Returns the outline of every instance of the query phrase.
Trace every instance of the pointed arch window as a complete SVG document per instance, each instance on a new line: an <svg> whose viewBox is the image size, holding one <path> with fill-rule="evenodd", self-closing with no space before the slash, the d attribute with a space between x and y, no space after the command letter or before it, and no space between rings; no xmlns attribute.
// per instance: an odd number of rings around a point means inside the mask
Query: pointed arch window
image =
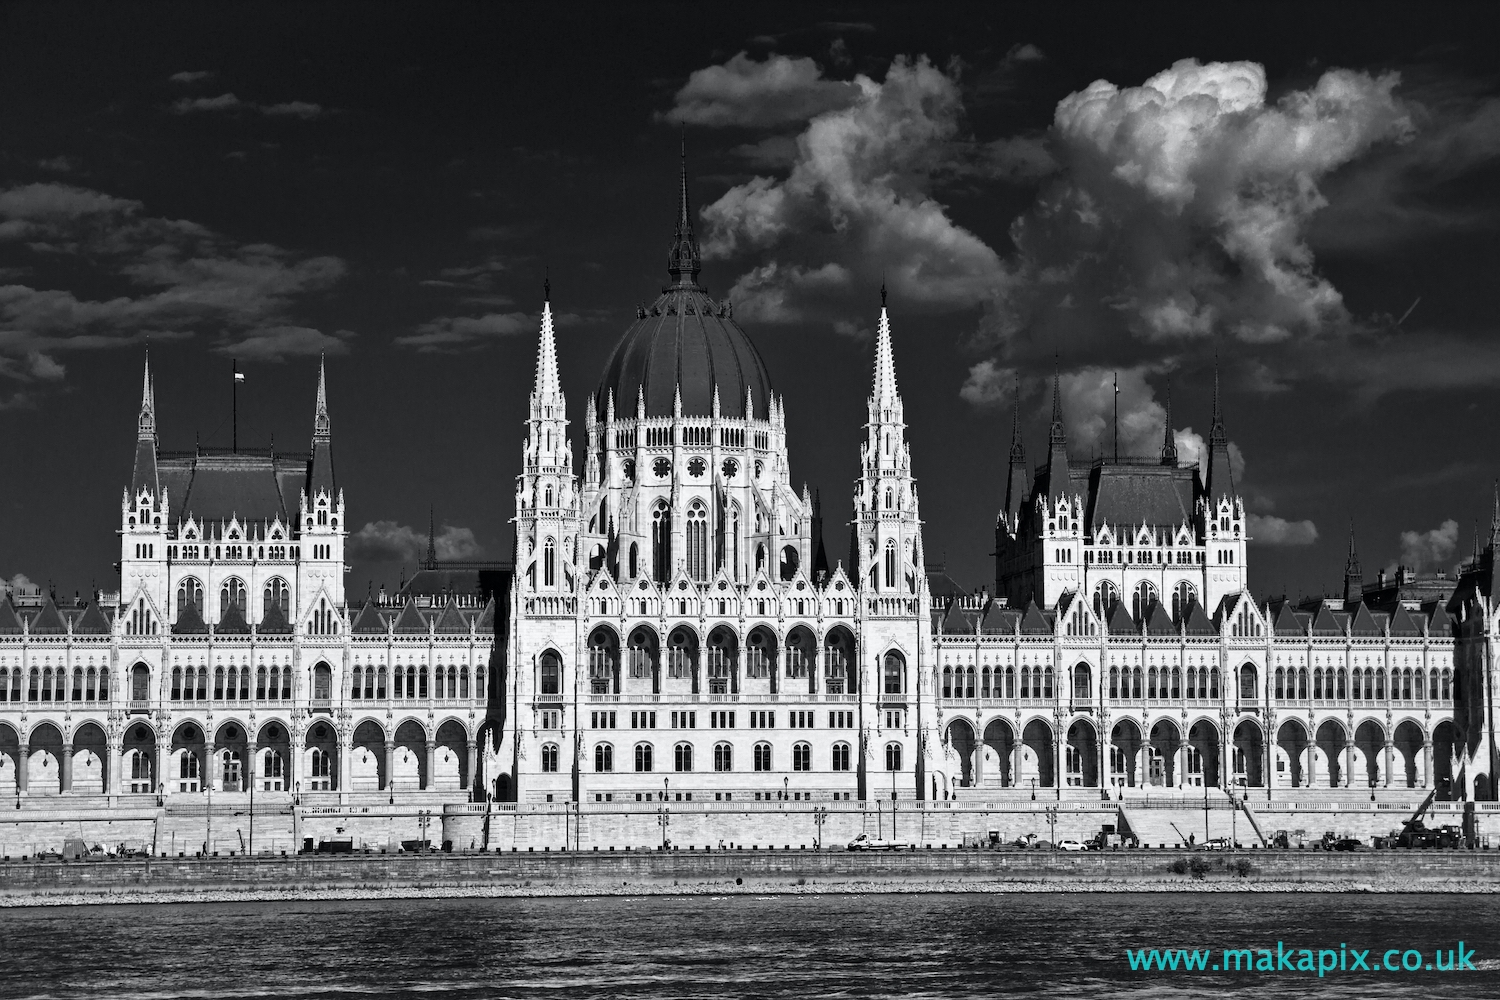
<svg viewBox="0 0 1500 1000"><path fill-rule="evenodd" d="M1181 581L1175 586L1172 597L1173 613L1174 620L1180 620L1190 605L1197 598L1196 589L1186 581Z"/></svg>
<svg viewBox="0 0 1500 1000"><path fill-rule="evenodd" d="M1132 597L1132 617L1138 622L1142 621L1150 612L1157 601L1157 592L1155 587L1148 582L1142 581L1134 589Z"/></svg>
<svg viewBox="0 0 1500 1000"><path fill-rule="evenodd" d="M203 588L201 583L197 578L189 576L180 581L177 592L177 606L179 613L190 604L194 605L201 613L203 609Z"/></svg>
<svg viewBox="0 0 1500 1000"><path fill-rule="evenodd" d="M697 581L705 581L709 574L708 537L707 512L701 502L695 500L690 506L687 515L686 533L687 557L687 570L690 577Z"/></svg>
<svg viewBox="0 0 1500 1000"><path fill-rule="evenodd" d="M279 609L283 616L287 616L289 612L289 589L285 580L279 577L275 577L266 584L263 594L263 611L268 614L273 607Z"/></svg>
<svg viewBox="0 0 1500 1000"><path fill-rule="evenodd" d="M231 577L222 584L221 593L220 613L221 617L229 612L232 605L243 615L246 609L246 591L243 582L237 578Z"/></svg>
<svg viewBox="0 0 1500 1000"><path fill-rule="evenodd" d="M544 545L543 568L543 576L544 586L549 587L555 586L556 580L556 546L554 540L548 537Z"/></svg>
<svg viewBox="0 0 1500 1000"><path fill-rule="evenodd" d="M652 538L652 559L653 579L659 583L667 583L671 571L670 564L671 520L670 511L666 504L660 503L653 509Z"/></svg>
<svg viewBox="0 0 1500 1000"><path fill-rule="evenodd" d="M894 588L896 584L896 545L894 539L887 539L885 547L884 564L884 584L886 588Z"/></svg>

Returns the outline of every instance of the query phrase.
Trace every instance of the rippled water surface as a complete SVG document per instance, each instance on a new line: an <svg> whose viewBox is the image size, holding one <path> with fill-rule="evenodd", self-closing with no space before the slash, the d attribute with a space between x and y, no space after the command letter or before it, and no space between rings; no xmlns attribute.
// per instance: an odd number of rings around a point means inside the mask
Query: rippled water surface
<svg viewBox="0 0 1500 1000"><path fill-rule="evenodd" d="M106 906L0 911L0 997L319 997L436 995L458 997L963 997L1030 995L1082 998L1228 995L1294 997L1500 997L1500 897L1417 896L1099 894L510 899ZM1452 948L1460 938L1476 952L1477 972L1358 973L1325 978L1286 972L1250 974L1131 972L1123 951L1143 947L1274 947L1278 938L1292 948Z"/></svg>

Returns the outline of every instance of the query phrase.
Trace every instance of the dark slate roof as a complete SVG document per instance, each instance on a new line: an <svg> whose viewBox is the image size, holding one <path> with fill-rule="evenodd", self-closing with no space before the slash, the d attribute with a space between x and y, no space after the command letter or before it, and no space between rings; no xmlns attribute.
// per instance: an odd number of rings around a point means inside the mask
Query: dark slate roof
<svg viewBox="0 0 1500 1000"><path fill-rule="evenodd" d="M940 623L941 632L948 635L971 634L975 632L974 623L965 616L961 608L961 602L957 599L952 599L948 604L947 609Z"/></svg>
<svg viewBox="0 0 1500 1000"><path fill-rule="evenodd" d="M486 604L475 625L476 632L483 633L494 633L496 620L496 601L492 596Z"/></svg>
<svg viewBox="0 0 1500 1000"><path fill-rule="evenodd" d="M513 569L507 564L496 562L450 563L440 562L423 565L413 577L405 583L397 596L398 601L424 597L429 598L434 602L445 601L451 596L471 597L478 601L487 601L497 593L506 594Z"/></svg>
<svg viewBox="0 0 1500 1000"><path fill-rule="evenodd" d="M24 631L23 625L9 596L0 601L0 634L18 634Z"/></svg>
<svg viewBox="0 0 1500 1000"><path fill-rule="evenodd" d="M386 624L373 602L367 599L366 603L354 621L352 627L352 631L357 634L384 634L388 631Z"/></svg>
<svg viewBox="0 0 1500 1000"><path fill-rule="evenodd" d="M265 613L262 620L257 627L257 632L263 634L288 634L294 631L291 624L281 610L279 604L273 604Z"/></svg>
<svg viewBox="0 0 1500 1000"><path fill-rule="evenodd" d="M298 508L299 494L306 484L307 466L306 456L239 453L230 455L205 453L183 456L163 455L159 462L159 477L170 498L174 512L185 519L190 514L201 522L220 522L236 516L242 521L269 521L279 516L283 524L290 524Z"/></svg>
<svg viewBox="0 0 1500 1000"><path fill-rule="evenodd" d="M1369 609L1363 602L1359 602L1356 606L1350 626L1351 634L1357 636L1379 636L1384 633L1374 619Z"/></svg>
<svg viewBox="0 0 1500 1000"><path fill-rule="evenodd" d="M1323 604L1317 612L1313 624L1313 634L1326 636L1343 634L1343 629L1339 621L1327 604Z"/></svg>
<svg viewBox="0 0 1500 1000"><path fill-rule="evenodd" d="M992 599L989 603L981 619L979 630L982 634L1015 634L1022 616L1020 611L1006 607Z"/></svg>
<svg viewBox="0 0 1500 1000"><path fill-rule="evenodd" d="M222 614L220 620L215 627L216 634L229 634L242 635L250 633L250 627L238 605L231 603L227 610Z"/></svg>
<svg viewBox="0 0 1500 1000"><path fill-rule="evenodd" d="M1183 613L1184 625L1184 631L1189 635L1202 636L1218 634L1216 630L1210 621L1203 607L1196 598L1193 598Z"/></svg>
<svg viewBox="0 0 1500 1000"><path fill-rule="evenodd" d="M33 634L63 634L67 633L67 627L53 599L49 596L35 618L31 619L29 631Z"/></svg>
<svg viewBox="0 0 1500 1000"><path fill-rule="evenodd" d="M1445 636L1450 633L1453 623L1452 619L1441 601L1434 601L1423 605L1423 610L1429 614L1428 631L1430 636Z"/></svg>
<svg viewBox="0 0 1500 1000"><path fill-rule="evenodd" d="M1033 598L1028 604L1021 622L1021 633L1028 635L1050 635L1055 631Z"/></svg>
<svg viewBox="0 0 1500 1000"><path fill-rule="evenodd" d="M1420 636L1422 632L1420 627L1413 619L1403 604L1398 604L1390 619L1389 628L1391 636Z"/></svg>
<svg viewBox="0 0 1500 1000"><path fill-rule="evenodd" d="M112 632L112 624L97 603L90 603L74 623L73 630L75 634L108 634Z"/></svg>
<svg viewBox="0 0 1500 1000"><path fill-rule="evenodd" d="M1135 622L1126 608L1123 601L1118 601L1110 611L1107 624L1109 633L1113 635L1125 635L1136 634L1138 630Z"/></svg>
<svg viewBox="0 0 1500 1000"><path fill-rule="evenodd" d="M700 287L674 286L665 290L626 331L607 362L596 400L597 415L603 420L609 394L613 393L617 417L634 417L639 393L644 395L647 417L672 416L675 395L680 385L684 416L711 416L714 386L718 386L721 415L743 419L747 387L752 398L753 419L767 419L772 388L764 362L743 330Z"/></svg>
<svg viewBox="0 0 1500 1000"><path fill-rule="evenodd" d="M1177 630L1174 625L1169 614L1160 601L1153 601L1147 623L1147 633L1151 635L1167 636L1176 634Z"/></svg>
<svg viewBox="0 0 1500 1000"><path fill-rule="evenodd" d="M926 573L930 595L934 601L942 601L967 596L968 592L966 588L940 568L929 568Z"/></svg>
<svg viewBox="0 0 1500 1000"><path fill-rule="evenodd" d="M1174 527L1193 519L1196 469L1153 464L1115 464L1107 461L1094 464L1086 470L1070 470L1070 479L1075 480L1074 488L1081 491L1077 471L1084 471L1087 478L1088 522L1091 530L1104 523L1122 529L1138 527L1142 524Z"/></svg>
<svg viewBox="0 0 1500 1000"><path fill-rule="evenodd" d="M398 633L425 633L429 631L427 623L413 601L408 601L396 620L394 631Z"/></svg>
<svg viewBox="0 0 1500 1000"><path fill-rule="evenodd" d="M441 634L467 634L469 630L469 621L459 609L455 599L451 598L437 620L435 631Z"/></svg>
<svg viewBox="0 0 1500 1000"><path fill-rule="evenodd" d="M180 608L178 618L171 628L172 634L204 634L208 633L208 628L195 602L188 601Z"/></svg>
<svg viewBox="0 0 1500 1000"><path fill-rule="evenodd" d="M1274 613L1273 628L1274 633L1278 635L1297 635L1304 634L1305 629L1289 602L1282 601Z"/></svg>

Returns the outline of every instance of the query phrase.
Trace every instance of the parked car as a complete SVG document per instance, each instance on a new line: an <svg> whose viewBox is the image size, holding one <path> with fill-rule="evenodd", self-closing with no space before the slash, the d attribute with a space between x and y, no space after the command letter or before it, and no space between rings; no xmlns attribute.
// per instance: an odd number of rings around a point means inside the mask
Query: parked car
<svg viewBox="0 0 1500 1000"><path fill-rule="evenodd" d="M1056 849L1064 851L1083 851L1087 849L1084 844L1077 840L1071 839L1065 839L1057 842Z"/></svg>
<svg viewBox="0 0 1500 1000"><path fill-rule="evenodd" d="M865 833L861 833L848 843L847 849L851 851L882 850L901 850L914 849L914 845L904 841L871 837Z"/></svg>
<svg viewBox="0 0 1500 1000"><path fill-rule="evenodd" d="M1348 837L1335 839L1328 848L1328 850L1349 852L1366 850L1367 848L1364 842L1358 838Z"/></svg>

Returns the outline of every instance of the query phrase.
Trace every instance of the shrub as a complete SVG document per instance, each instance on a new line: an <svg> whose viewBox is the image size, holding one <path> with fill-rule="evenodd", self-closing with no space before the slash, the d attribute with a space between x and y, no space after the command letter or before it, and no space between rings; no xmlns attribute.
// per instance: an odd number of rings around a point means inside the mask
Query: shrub
<svg viewBox="0 0 1500 1000"><path fill-rule="evenodd" d="M1177 858L1168 864L1167 868L1170 873L1181 875L1187 873L1188 867L1186 859L1182 858Z"/></svg>
<svg viewBox="0 0 1500 1000"><path fill-rule="evenodd" d="M1252 875L1256 873L1255 865L1247 858L1240 858L1234 864L1234 869L1239 877L1244 878Z"/></svg>

